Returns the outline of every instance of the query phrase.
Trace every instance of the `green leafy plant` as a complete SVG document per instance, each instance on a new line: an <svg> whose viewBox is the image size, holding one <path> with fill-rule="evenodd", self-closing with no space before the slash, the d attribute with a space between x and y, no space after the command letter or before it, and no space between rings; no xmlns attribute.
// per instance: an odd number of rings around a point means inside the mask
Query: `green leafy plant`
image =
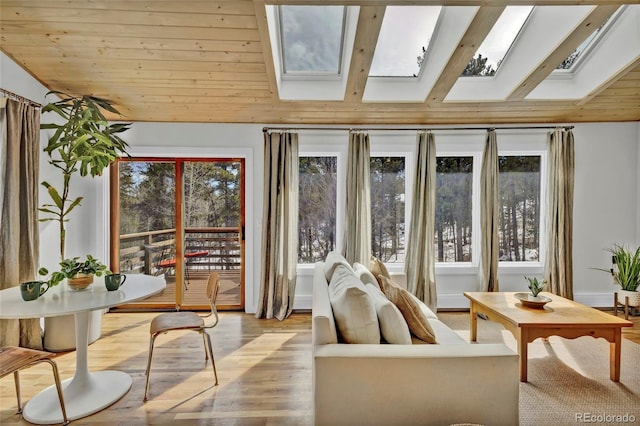
<svg viewBox="0 0 640 426"><path fill-rule="evenodd" d="M611 273L616 283L620 285L622 290L631 291L637 291L640 284L640 246L635 251L627 250L624 246L616 244L608 250L612 255L612 259L614 263L614 267L610 269L594 268L595 269Z"/></svg>
<svg viewBox="0 0 640 426"><path fill-rule="evenodd" d="M92 274L98 276L111 273L104 264L97 259L88 254L85 260L81 261L79 257L70 258L62 260L59 264L61 268L57 271L53 272L46 281L49 285L51 287L56 285L66 278L72 278L79 274ZM47 268L42 267L38 271L39 275L45 276L49 274Z"/></svg>
<svg viewBox="0 0 640 426"><path fill-rule="evenodd" d="M131 123L121 123L109 124L102 112L103 110L116 114L120 113L106 100L91 96L74 97L57 91L51 91L46 94L60 95L61 100L45 105L42 109L42 113L53 112L62 118L62 124L52 123L41 124L41 129L55 130L44 150L50 157L49 163L61 171L63 178L62 188L58 189L46 181L42 182L53 202L44 204L38 210L47 215L39 221L57 221L59 225L60 247L60 258L64 260L66 231L65 226L70 212L81 203L83 197L70 197L70 178L77 172L83 177L89 175L93 177L101 175L103 170L121 155L126 155L127 143L118 135L128 129Z"/></svg>
<svg viewBox="0 0 640 426"><path fill-rule="evenodd" d="M543 291L544 287L546 283L546 279L541 282L540 282L537 277L530 278L525 276L525 278L528 282L528 287L534 297L537 297L540 292Z"/></svg>

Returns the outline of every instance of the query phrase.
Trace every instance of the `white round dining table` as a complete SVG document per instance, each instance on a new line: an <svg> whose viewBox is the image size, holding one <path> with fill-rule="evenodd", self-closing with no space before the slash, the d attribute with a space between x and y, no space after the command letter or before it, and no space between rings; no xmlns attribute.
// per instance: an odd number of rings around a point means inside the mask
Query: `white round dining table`
<svg viewBox="0 0 640 426"><path fill-rule="evenodd" d="M0 319L18 319L48 317L74 314L76 344L76 369L73 377L62 382L64 399L68 418L74 420L88 416L105 408L117 401L128 392L132 384L132 377L125 372L110 370L90 372L88 366L88 341L90 311L104 309L145 298L161 292L165 289L166 283L163 278L139 274L127 274L125 284L115 291L107 291L105 287L103 277L96 277L93 284L87 289L82 291L71 291L64 282L50 289L35 301L22 301L19 285L0 291ZM47 424L62 423L63 419L55 386L50 386L29 400L24 407L23 414L24 419L35 424Z"/></svg>

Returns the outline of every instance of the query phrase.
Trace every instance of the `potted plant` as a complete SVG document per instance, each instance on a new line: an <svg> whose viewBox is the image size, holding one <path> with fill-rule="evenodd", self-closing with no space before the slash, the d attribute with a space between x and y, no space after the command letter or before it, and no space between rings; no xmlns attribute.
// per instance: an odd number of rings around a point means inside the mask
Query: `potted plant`
<svg viewBox="0 0 640 426"><path fill-rule="evenodd" d="M64 268L70 267L71 263L65 256L66 224L69 220L69 214L81 203L83 198L72 196L70 189L73 176L78 174L82 177L101 175L104 169L120 156L126 155L127 144L119 135L130 127L130 123L118 123L110 124L103 115L103 111L119 114L109 101L94 96L73 96L59 92L53 91L46 94L58 95L59 100L45 105L42 109L42 113L53 113L60 117L55 122L42 124L41 129L54 131L44 150L49 156L49 163L62 173L62 184L58 187L46 181L41 183L46 189L51 201L42 205L39 210L43 215L41 222L53 221L58 223L59 233L60 258L62 270L54 272L48 279L58 283L68 277ZM45 318L44 346L49 351L69 350L75 348L75 335L67 331L73 328L73 315ZM100 335L101 312L97 310L92 312L89 334L89 342L95 341Z"/></svg>
<svg viewBox="0 0 640 426"><path fill-rule="evenodd" d="M106 266L97 259L88 254L85 260L81 261L79 257L64 259L60 264L61 270L53 272L47 281L50 287L57 285L66 278L68 281L68 286L73 290L82 290L87 288L93 281L94 275L99 276L110 273ZM41 275L46 275L50 272L44 267L37 272Z"/></svg>
<svg viewBox="0 0 640 426"><path fill-rule="evenodd" d="M537 298L540 292L543 291L546 280L544 280L540 282L537 277L530 278L525 276L525 278L528 282L528 288L530 289L531 293L534 298Z"/></svg>
<svg viewBox="0 0 640 426"><path fill-rule="evenodd" d="M621 287L618 291L619 300L624 301L627 297L629 301L629 306L640 306L640 293L638 289L640 285L640 246L634 250L627 250L624 246L616 244L608 250L612 255L613 268L609 269L596 268L596 269L611 273L616 284Z"/></svg>

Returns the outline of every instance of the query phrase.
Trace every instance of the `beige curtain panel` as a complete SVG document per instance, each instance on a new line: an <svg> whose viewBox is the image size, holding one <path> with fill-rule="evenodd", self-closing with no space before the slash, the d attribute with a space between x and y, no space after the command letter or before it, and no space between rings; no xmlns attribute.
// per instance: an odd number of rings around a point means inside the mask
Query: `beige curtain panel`
<svg viewBox="0 0 640 426"><path fill-rule="evenodd" d="M495 130L488 130L483 156L480 182L481 188L480 213L481 224L481 232L480 287L481 291L499 291L498 278L498 259L499 253L498 240L499 178L498 157L497 138Z"/></svg>
<svg viewBox="0 0 640 426"><path fill-rule="evenodd" d="M549 220L547 254L545 264L545 274L549 291L566 298L573 299L573 262L572 258L573 244L573 209L575 156L574 151L574 137L572 131L568 130L557 129L548 134L548 141L550 158L549 165L549 180L548 216Z"/></svg>
<svg viewBox="0 0 640 426"><path fill-rule="evenodd" d="M296 272L298 257L298 140L297 133L273 131L264 133L265 142L264 165L264 197L262 247L262 270L260 296L256 314L257 318L285 320L290 314L293 307L296 283Z"/></svg>
<svg viewBox="0 0 640 426"><path fill-rule="evenodd" d="M33 280L39 264L38 202L40 110L21 102L6 99L4 108L0 108L1 157L0 166L0 289L19 285L22 282ZM19 346L42 350L42 340L39 318L26 320L0 320L0 346Z"/></svg>
<svg viewBox="0 0 640 426"><path fill-rule="evenodd" d="M343 254L349 263L358 262L368 266L371 254L371 212L370 189L370 149L369 134L362 132L352 132L349 135L348 158L348 165L346 181L346 204L345 233L343 247Z"/></svg>
<svg viewBox="0 0 640 426"><path fill-rule="evenodd" d="M427 304L433 312L437 312L437 297L435 277L435 203L436 181L436 150L435 139L433 133L419 132L417 146L417 156L411 216L407 244L405 267L408 289Z"/></svg>

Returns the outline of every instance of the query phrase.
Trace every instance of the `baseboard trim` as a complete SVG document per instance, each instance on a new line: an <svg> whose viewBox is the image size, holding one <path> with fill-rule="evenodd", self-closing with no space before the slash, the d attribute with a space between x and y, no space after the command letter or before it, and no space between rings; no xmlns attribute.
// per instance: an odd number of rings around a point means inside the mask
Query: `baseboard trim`
<svg viewBox="0 0 640 426"><path fill-rule="evenodd" d="M297 311L304 310L311 310L312 308L312 295L296 295L294 299L293 309Z"/></svg>

